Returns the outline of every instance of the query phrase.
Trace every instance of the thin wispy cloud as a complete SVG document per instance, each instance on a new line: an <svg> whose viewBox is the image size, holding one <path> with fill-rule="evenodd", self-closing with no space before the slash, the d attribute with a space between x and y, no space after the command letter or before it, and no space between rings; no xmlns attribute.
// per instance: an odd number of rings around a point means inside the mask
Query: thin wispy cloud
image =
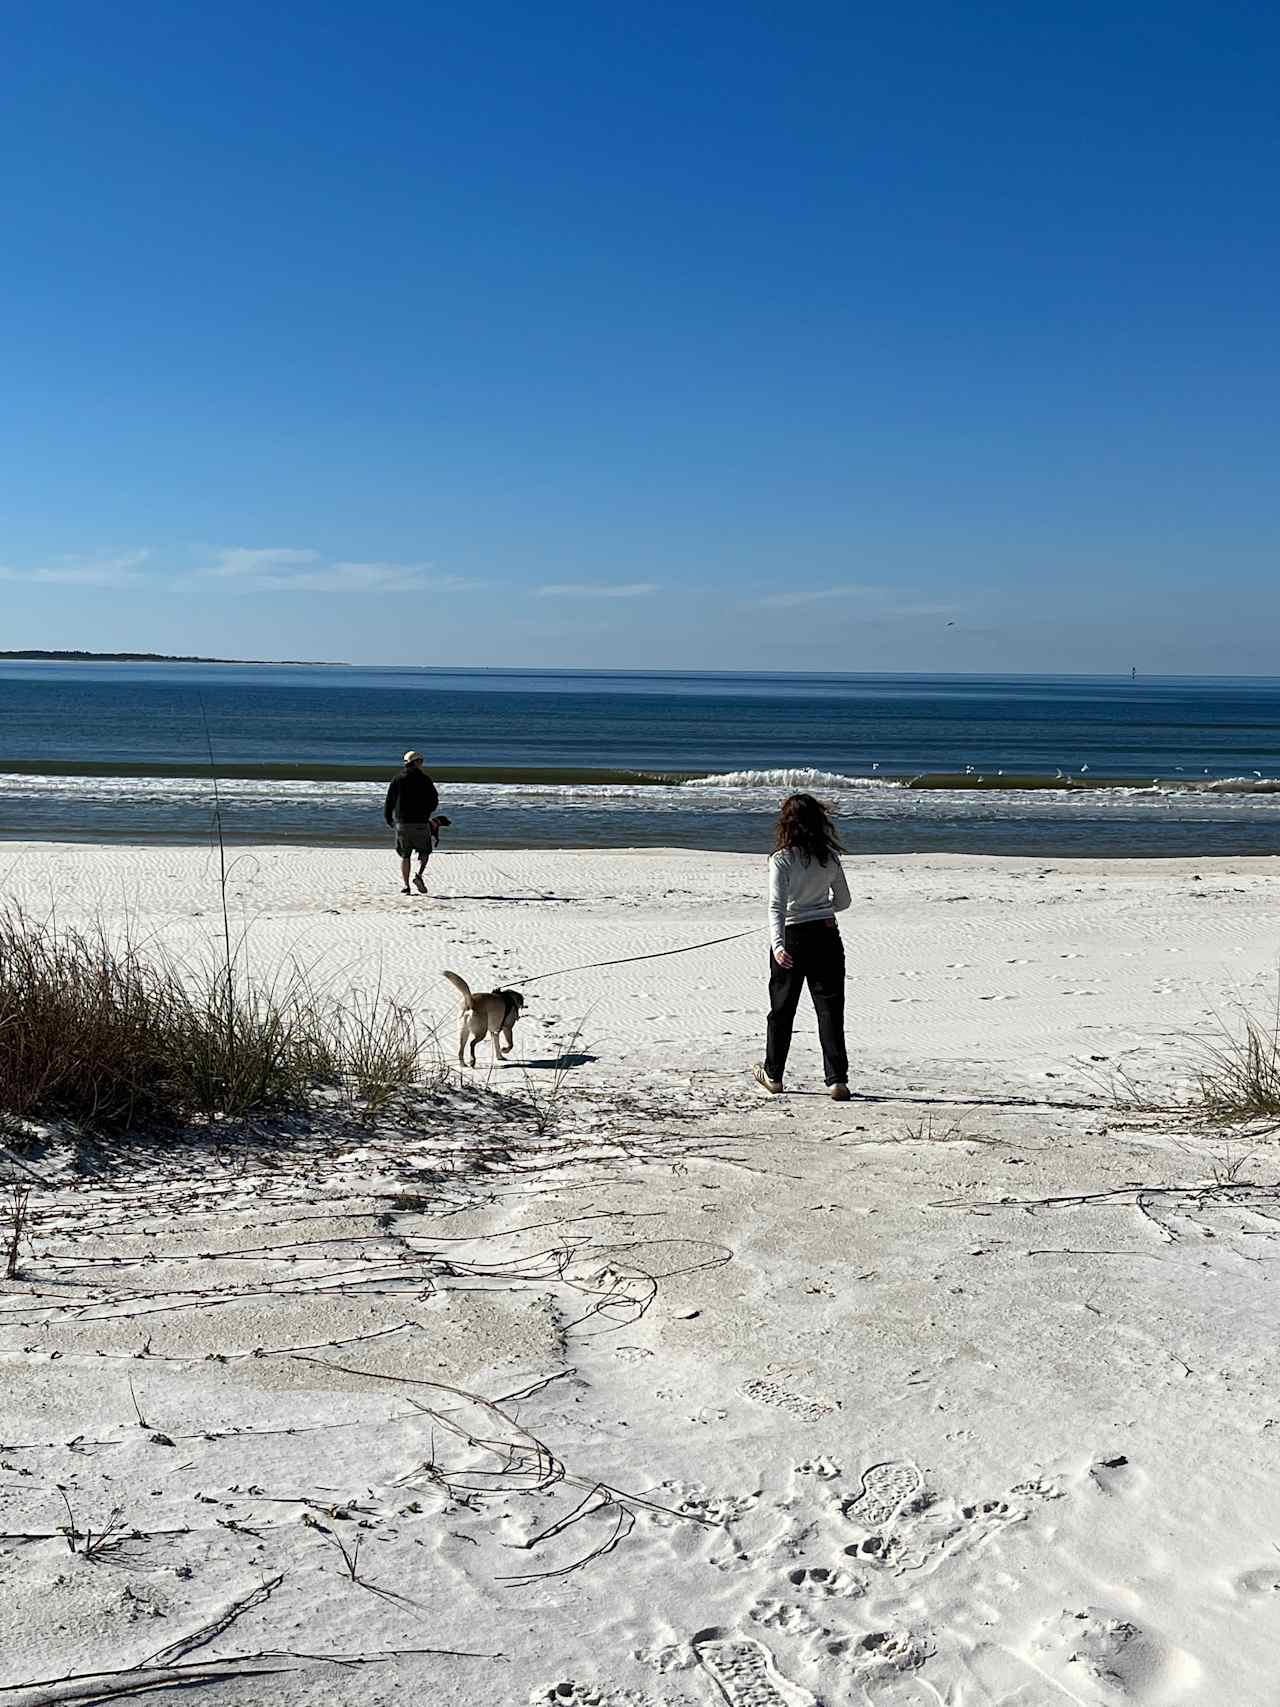
<svg viewBox="0 0 1280 1707"><path fill-rule="evenodd" d="M151 551L64 557L31 567L0 564L0 582L108 588L123 588L140 584L169 585L175 591L191 592L193 582L232 583L237 594L251 591L348 594L378 594L461 591L478 583L435 571L429 562L330 560L312 548L282 547L230 547L204 553L204 564L174 578L172 567L155 564Z"/></svg>
<svg viewBox="0 0 1280 1707"><path fill-rule="evenodd" d="M472 584L458 577L433 573L430 562L407 562L327 560L316 550L292 547L245 548L239 547L218 550L214 564L198 572L204 577L233 580L242 588L273 592L354 594L399 593L460 590Z"/></svg>
<svg viewBox="0 0 1280 1707"><path fill-rule="evenodd" d="M238 548L223 548L215 553L215 563L199 572L212 577L241 577L283 573L290 568L314 563L320 560L320 554L313 550L288 547L268 548Z"/></svg>
<svg viewBox="0 0 1280 1707"><path fill-rule="evenodd" d="M538 597L588 598L597 599L629 599L649 596L661 590L658 584L647 582L627 583L558 583L544 585L536 589Z"/></svg>
<svg viewBox="0 0 1280 1707"><path fill-rule="evenodd" d="M64 557L51 564L26 569L0 566L0 580L62 586L111 588L127 586L144 579L140 569L150 554L145 549L113 556Z"/></svg>
<svg viewBox="0 0 1280 1707"><path fill-rule="evenodd" d="M290 575L271 574L255 577L252 584L263 589L276 591L345 593L376 592L380 593L461 590L471 584L459 577L430 575L428 565L403 565L392 563L336 562L327 566Z"/></svg>
<svg viewBox="0 0 1280 1707"><path fill-rule="evenodd" d="M870 620L892 620L954 616L957 606L916 600L899 589L856 583L847 583L814 589L793 589L764 595L751 601L752 608L776 610L847 605L856 608L861 615Z"/></svg>
<svg viewBox="0 0 1280 1707"><path fill-rule="evenodd" d="M793 608L821 603L867 597L878 590L854 585L844 585L813 589L796 589L765 595L753 601L756 606L763 608Z"/></svg>

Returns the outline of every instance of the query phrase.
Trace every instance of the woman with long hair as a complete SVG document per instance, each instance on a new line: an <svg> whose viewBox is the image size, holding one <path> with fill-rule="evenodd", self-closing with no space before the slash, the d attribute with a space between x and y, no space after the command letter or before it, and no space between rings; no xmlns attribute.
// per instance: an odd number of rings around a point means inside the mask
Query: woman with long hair
<svg viewBox="0 0 1280 1707"><path fill-rule="evenodd" d="M850 894L840 860L841 845L828 811L814 796L800 792L784 800L776 825L775 846L769 865L770 1003L765 1061L753 1068L753 1079L773 1095L781 1092L796 1010L803 985L807 984L816 1011L826 1084L833 1100L849 1100L848 1065L844 1034L845 954L835 915L850 906Z"/></svg>

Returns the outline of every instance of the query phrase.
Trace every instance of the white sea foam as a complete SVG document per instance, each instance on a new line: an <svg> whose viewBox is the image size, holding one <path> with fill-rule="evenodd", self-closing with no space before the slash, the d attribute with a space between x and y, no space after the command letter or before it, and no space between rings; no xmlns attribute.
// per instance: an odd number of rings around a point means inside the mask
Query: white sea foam
<svg viewBox="0 0 1280 1707"><path fill-rule="evenodd" d="M1280 779L1249 776L1215 779L1203 785L1208 791L1216 793L1256 793L1261 794L1280 793Z"/></svg>
<svg viewBox="0 0 1280 1707"><path fill-rule="evenodd" d="M902 782L886 777L853 776L808 768L782 768L784 769L742 770L715 774L687 781L683 786L690 789L729 788L745 789L794 790L825 789L851 790L897 788L904 786Z"/></svg>

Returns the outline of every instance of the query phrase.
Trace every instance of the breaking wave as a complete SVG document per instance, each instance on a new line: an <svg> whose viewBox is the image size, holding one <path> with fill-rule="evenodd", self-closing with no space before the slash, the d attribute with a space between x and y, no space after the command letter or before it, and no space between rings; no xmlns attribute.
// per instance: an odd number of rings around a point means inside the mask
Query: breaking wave
<svg viewBox="0 0 1280 1707"><path fill-rule="evenodd" d="M904 786L903 779L877 776L855 776L808 768L785 768L781 769L742 770L719 773L689 779L683 786L687 788L721 788L795 790L832 789L849 790Z"/></svg>

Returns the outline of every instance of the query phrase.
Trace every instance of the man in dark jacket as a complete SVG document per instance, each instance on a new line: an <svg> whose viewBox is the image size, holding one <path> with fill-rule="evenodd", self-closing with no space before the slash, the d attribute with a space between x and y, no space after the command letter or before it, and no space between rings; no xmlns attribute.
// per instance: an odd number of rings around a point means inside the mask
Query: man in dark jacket
<svg viewBox="0 0 1280 1707"><path fill-rule="evenodd" d="M410 893L411 856L416 852L419 862L413 882L419 893L427 893L423 876L433 845L432 818L439 803L438 792L432 780L423 770L423 756L414 749L404 754L404 769L390 782L385 801L384 816L388 826L394 827L396 851L400 858L404 894Z"/></svg>

